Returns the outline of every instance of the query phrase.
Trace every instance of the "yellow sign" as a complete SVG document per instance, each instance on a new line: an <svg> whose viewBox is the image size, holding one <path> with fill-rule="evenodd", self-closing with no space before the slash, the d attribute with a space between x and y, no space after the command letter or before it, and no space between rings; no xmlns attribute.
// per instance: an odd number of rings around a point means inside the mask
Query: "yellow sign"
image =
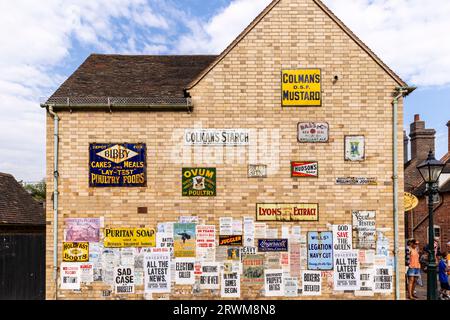
<svg viewBox="0 0 450 320"><path fill-rule="evenodd" d="M418 206L419 201L417 197L410 193L406 192L404 192L404 211L409 211L413 209Z"/></svg>
<svg viewBox="0 0 450 320"><path fill-rule="evenodd" d="M321 69L297 69L295 70L282 70L282 106L321 106L322 102L321 83Z"/></svg>
<svg viewBox="0 0 450 320"><path fill-rule="evenodd" d="M256 220L259 221L318 221L318 203L258 203L256 206Z"/></svg>
<svg viewBox="0 0 450 320"><path fill-rule="evenodd" d="M62 258L64 262L85 262L89 261L89 242L63 242L63 256Z"/></svg>
<svg viewBox="0 0 450 320"><path fill-rule="evenodd" d="M104 247L112 247L116 248L123 247L156 247L156 237L154 229L146 228L105 228L104 239Z"/></svg>

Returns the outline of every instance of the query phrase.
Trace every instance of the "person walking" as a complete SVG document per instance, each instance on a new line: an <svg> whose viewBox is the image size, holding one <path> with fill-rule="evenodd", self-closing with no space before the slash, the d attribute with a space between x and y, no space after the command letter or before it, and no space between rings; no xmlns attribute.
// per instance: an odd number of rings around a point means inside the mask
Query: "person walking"
<svg viewBox="0 0 450 320"><path fill-rule="evenodd" d="M407 274L408 278L408 298L412 300L417 300L418 297L415 294L415 288L417 280L420 275L419 249L418 251L419 242L414 239L412 239L410 243L410 257L409 266Z"/></svg>
<svg viewBox="0 0 450 320"><path fill-rule="evenodd" d="M449 280L447 273L449 270L449 268L446 262L447 254L449 253L445 252L441 252L443 253L438 253L439 261L438 267L439 275L440 289L441 287L440 294L441 298L445 299L449 299L450 287L448 280Z"/></svg>

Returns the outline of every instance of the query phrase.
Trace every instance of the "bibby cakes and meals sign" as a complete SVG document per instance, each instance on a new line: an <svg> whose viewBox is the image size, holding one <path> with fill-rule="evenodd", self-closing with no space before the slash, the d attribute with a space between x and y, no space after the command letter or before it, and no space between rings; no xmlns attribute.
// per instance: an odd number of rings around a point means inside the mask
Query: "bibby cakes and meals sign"
<svg viewBox="0 0 450 320"><path fill-rule="evenodd" d="M321 69L296 69L294 70L282 70L281 78L282 86L282 106L321 106L322 102L321 89Z"/></svg>
<svg viewBox="0 0 450 320"><path fill-rule="evenodd" d="M146 187L146 145L143 143L130 144L132 143L90 143L89 148L89 187Z"/></svg>
<svg viewBox="0 0 450 320"><path fill-rule="evenodd" d="M318 203L257 203L256 206L256 220L259 221L318 221Z"/></svg>

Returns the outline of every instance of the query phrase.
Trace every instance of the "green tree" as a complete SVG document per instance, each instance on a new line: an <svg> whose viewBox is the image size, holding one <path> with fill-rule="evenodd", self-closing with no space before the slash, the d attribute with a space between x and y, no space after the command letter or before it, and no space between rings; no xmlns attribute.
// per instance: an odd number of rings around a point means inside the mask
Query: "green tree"
<svg viewBox="0 0 450 320"><path fill-rule="evenodd" d="M45 201L46 195L46 183L44 178L40 182L32 184L30 183L25 183L23 184L25 189L26 190L31 194L34 199L40 202Z"/></svg>

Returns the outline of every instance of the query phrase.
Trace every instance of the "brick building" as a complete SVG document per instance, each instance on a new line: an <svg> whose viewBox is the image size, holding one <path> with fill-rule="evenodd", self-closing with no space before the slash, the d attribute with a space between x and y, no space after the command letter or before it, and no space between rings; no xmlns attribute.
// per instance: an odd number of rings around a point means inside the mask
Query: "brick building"
<svg viewBox="0 0 450 320"><path fill-rule="evenodd" d="M367 295L372 299L404 298L403 263L397 268L401 278L395 280L395 209L403 212L403 202L394 200L403 198L402 99L393 103L400 87L407 91L407 85L390 69L319 0L274 0L219 56L143 56L91 55L61 86L43 106L47 108L47 224L47 299L145 299L152 281L143 278L142 262L137 262L142 251L137 243L134 250L109 248L123 234L133 234L123 228L140 228L156 230L157 245L163 246L164 233L174 241L171 264L178 266L182 254L202 264L219 262L223 267L219 278L212 276L212 283L221 282L221 287L203 289L189 268L182 276L177 270L158 270L173 280L159 285L170 291L151 292L153 299L214 298L262 299L272 297L310 298L304 287L315 289L319 299L354 299L356 295ZM63 242L81 238L88 242L91 251L100 252L101 263L93 256L95 276L81 285L76 265L61 265ZM337 269L333 257L359 255L352 247L361 248L358 265L381 275L386 269L388 283L370 285L368 292L362 292L357 280L340 282ZM126 257L135 254L135 275L139 278L132 294L115 294L113 274ZM346 229L356 216L369 218L366 244L356 229L352 240L362 243L351 245L347 231L335 252L330 243L313 243L329 240L333 226ZM219 234L221 243L245 243L249 252L258 252L253 262L241 265L236 247L218 246ZM194 221L198 240L199 225L212 236L212 247L197 244L189 251L193 235L189 221ZM398 215L398 236L400 249L404 246L403 213ZM77 237L67 230L74 225L79 229L84 222L89 223L83 236ZM143 259L156 259L157 252L151 249ZM100 230L100 236L89 236L89 228ZM283 286L268 284L268 278L283 282ZM281 280L280 273L290 274L290 280ZM396 256L402 262L404 253L401 249ZM394 124L393 110L399 110ZM52 200L52 195L57 196L57 205ZM289 286L289 293L279 291ZM166 259L162 249L159 258ZM193 263L179 267L192 268ZM393 139L393 127L398 138ZM399 188L394 187L397 176Z"/></svg>
<svg viewBox="0 0 450 320"><path fill-rule="evenodd" d="M416 168L422 161L426 160L429 150L435 151L435 129L425 129L425 122L421 120L419 115L415 115L414 122L410 124L411 159L405 162L405 191L409 192L415 195L419 200L418 206L409 212L405 212L405 237L418 239L421 244L421 249L428 243L428 232L429 228L428 219L428 198L426 195L426 185L420 175ZM434 211L435 237L439 238L439 247L446 248L446 243L450 241L450 139L449 140L448 152L439 160L447 164L442 171L439 181L439 193L434 200ZM408 150L407 149L409 139L404 132L404 141L405 145L404 150ZM448 132L448 138L450 138L450 120L447 122Z"/></svg>

